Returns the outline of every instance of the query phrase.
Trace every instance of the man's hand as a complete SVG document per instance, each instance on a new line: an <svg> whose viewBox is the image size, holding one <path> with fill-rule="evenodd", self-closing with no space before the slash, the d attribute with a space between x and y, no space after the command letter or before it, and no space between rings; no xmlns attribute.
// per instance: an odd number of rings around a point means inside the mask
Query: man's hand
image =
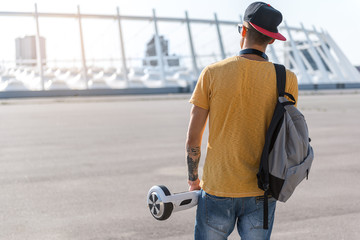
<svg viewBox="0 0 360 240"><path fill-rule="evenodd" d="M189 190L189 191L200 190L201 190L200 184L200 180L198 179L194 181L192 181L188 180Z"/></svg>

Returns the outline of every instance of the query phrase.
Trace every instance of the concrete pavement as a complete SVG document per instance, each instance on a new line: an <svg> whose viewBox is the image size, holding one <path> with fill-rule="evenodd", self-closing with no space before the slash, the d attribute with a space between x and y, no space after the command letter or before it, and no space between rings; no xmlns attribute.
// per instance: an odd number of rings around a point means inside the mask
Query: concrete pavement
<svg viewBox="0 0 360 240"><path fill-rule="evenodd" d="M187 101L189 95L164 95L158 96L26 99L0 100L0 239L24 240L73 239L110 240L128 239L132 240L155 239L180 240L192 239L195 208L174 214L169 220L162 222L154 220L148 210L146 203L147 192L152 185L165 184L173 193L187 190L184 147L190 107ZM299 106L307 120L315 153L315 159L308 181L303 182L289 201L284 204L278 203L272 240L299 239L314 239L318 240L339 239L353 240L360 239L360 194L358 180L360 172L360 94L334 92L323 95L304 94L299 97ZM206 141L202 142L203 157L206 151ZM229 239L239 239L235 230Z"/></svg>

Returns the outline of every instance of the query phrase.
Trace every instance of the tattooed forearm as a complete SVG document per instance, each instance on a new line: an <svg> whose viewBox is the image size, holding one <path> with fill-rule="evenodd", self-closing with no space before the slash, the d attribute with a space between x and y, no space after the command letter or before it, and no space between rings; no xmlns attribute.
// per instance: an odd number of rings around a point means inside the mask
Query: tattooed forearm
<svg viewBox="0 0 360 240"><path fill-rule="evenodd" d="M200 158L201 152L200 147L187 147L187 156L188 174L188 178L190 181L194 181L198 179L198 169Z"/></svg>

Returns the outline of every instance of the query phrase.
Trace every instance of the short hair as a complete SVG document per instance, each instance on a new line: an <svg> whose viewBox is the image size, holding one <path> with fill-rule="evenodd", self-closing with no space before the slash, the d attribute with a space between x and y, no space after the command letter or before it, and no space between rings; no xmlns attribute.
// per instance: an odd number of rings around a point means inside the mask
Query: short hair
<svg viewBox="0 0 360 240"><path fill-rule="evenodd" d="M246 29L247 27L247 32L249 40L256 44L261 45L269 44L269 42L274 38L272 38L261 33L254 28L251 24L247 24Z"/></svg>

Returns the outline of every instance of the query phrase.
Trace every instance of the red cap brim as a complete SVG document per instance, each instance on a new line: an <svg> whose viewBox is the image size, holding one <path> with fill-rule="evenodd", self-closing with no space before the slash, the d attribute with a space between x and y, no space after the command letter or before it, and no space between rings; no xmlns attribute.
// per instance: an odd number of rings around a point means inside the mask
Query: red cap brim
<svg viewBox="0 0 360 240"><path fill-rule="evenodd" d="M283 34L271 32L256 25L250 22L251 26L252 26L258 31L265 35L278 40L284 41L288 40L282 35Z"/></svg>

